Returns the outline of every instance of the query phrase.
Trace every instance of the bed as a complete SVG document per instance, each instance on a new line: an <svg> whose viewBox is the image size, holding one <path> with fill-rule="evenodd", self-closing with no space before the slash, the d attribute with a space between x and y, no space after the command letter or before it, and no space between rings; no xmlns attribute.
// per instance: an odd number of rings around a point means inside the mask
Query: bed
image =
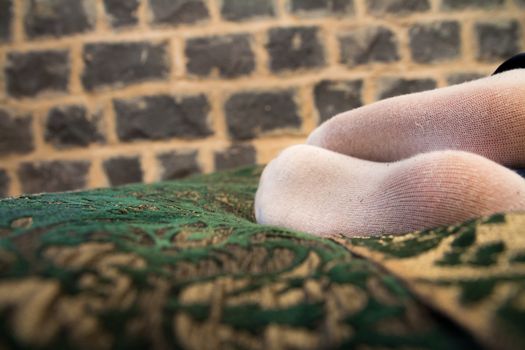
<svg viewBox="0 0 525 350"><path fill-rule="evenodd" d="M253 199L262 167L248 167L231 171L193 177L177 181L74 192L25 196L0 201L0 349L34 348L39 349L345 349L516 349L525 348L525 215L517 213L493 215L452 226L398 235L373 238L319 238L303 233L255 224L253 213Z"/></svg>

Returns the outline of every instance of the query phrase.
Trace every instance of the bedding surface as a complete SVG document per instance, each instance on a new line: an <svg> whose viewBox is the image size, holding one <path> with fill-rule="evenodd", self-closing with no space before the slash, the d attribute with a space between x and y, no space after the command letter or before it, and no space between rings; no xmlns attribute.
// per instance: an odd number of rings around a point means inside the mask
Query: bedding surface
<svg viewBox="0 0 525 350"><path fill-rule="evenodd" d="M377 238L319 238L303 233L254 224L253 199L261 168L252 167L233 171L150 185L136 185L80 192L34 195L0 201L0 348L74 349L220 349L457 349L494 348L518 349L525 347L525 214L500 214L450 227Z"/></svg>

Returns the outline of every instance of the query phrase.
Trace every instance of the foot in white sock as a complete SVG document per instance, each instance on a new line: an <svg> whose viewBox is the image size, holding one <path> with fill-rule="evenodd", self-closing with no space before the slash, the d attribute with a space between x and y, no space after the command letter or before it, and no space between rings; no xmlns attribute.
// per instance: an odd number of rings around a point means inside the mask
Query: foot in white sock
<svg viewBox="0 0 525 350"><path fill-rule="evenodd" d="M379 163L358 159L313 146L299 145L287 149L268 165L262 175L255 201L256 218L259 223L285 227L324 236L340 233L350 236L367 236L385 233L401 233L443 225L457 223L473 217L495 213L525 209L525 182L520 176L496 163L478 155L459 151L443 151L421 154L408 159L392 163Z"/></svg>
<svg viewBox="0 0 525 350"><path fill-rule="evenodd" d="M482 79L455 86L392 98L340 114L324 123L311 134L307 143L328 149L354 157L374 161L394 161L407 158L421 153L439 150L459 150L472 152L484 156L508 167L525 167L525 69L516 69Z"/></svg>

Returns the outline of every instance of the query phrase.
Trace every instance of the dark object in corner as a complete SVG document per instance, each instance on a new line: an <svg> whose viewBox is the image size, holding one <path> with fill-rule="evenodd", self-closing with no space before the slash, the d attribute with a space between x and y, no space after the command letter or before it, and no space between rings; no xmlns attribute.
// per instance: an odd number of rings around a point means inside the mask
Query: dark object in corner
<svg viewBox="0 0 525 350"><path fill-rule="evenodd" d="M516 69L525 68L525 52L521 52L523 53L517 54L504 62L500 65L492 75L493 75L504 72L509 70Z"/></svg>

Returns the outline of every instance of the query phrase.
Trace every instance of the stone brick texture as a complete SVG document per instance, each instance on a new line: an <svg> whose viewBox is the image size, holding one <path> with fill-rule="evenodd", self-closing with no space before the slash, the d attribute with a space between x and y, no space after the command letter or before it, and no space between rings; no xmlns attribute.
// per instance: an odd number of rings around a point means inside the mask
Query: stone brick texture
<svg viewBox="0 0 525 350"><path fill-rule="evenodd" d="M519 45L520 29L523 30L515 19L510 21L502 21L480 22L476 24L476 33L478 45L477 58L480 60L497 62L520 52L521 46Z"/></svg>
<svg viewBox="0 0 525 350"><path fill-rule="evenodd" d="M161 166L161 180L167 180L178 179L186 177L190 175L201 173L201 167L198 161L198 150L182 150L176 151L165 152L156 156Z"/></svg>
<svg viewBox="0 0 525 350"><path fill-rule="evenodd" d="M438 22L427 24L421 24L412 26L409 31L411 55L413 60L418 63L430 63L457 58L459 56L460 44L460 26L458 22L454 21L447 21L443 22Z"/></svg>
<svg viewBox="0 0 525 350"><path fill-rule="evenodd" d="M47 1L37 0L27 0L26 9L23 20L25 31L29 38L37 38L49 36L54 37L61 37L86 32L93 29L94 13L94 2L87 0L79 0L75 1L67 0L51 0Z"/></svg>
<svg viewBox="0 0 525 350"><path fill-rule="evenodd" d="M28 193L56 192L61 191L67 191L85 187L87 183L87 178L90 165L89 161L80 160L76 161L66 160L57 160L53 161L21 162L17 171L23 192Z"/></svg>
<svg viewBox="0 0 525 350"><path fill-rule="evenodd" d="M169 70L166 43L153 44L149 42L141 41L142 42L120 43L103 43L87 44L84 48L83 54L84 68L82 76L82 81L86 90L94 90L101 87L110 86L118 87L129 84L155 80L161 80L166 77Z"/></svg>
<svg viewBox="0 0 525 350"><path fill-rule="evenodd" d="M149 4L152 15L150 22L158 25L163 24L173 26L188 24L195 24L207 20L209 17L209 10L205 0L150 0Z"/></svg>
<svg viewBox="0 0 525 350"><path fill-rule="evenodd" d="M221 10L221 14L224 19L230 21L244 21L258 18L271 17L275 15L275 4L274 0L222 0Z"/></svg>
<svg viewBox="0 0 525 350"><path fill-rule="evenodd" d="M9 177L6 171L2 169L0 169L0 198L5 197L7 196L8 192L9 184L10 182Z"/></svg>
<svg viewBox="0 0 525 350"><path fill-rule="evenodd" d="M363 80L323 80L314 86L314 95L315 105L318 112L318 125L323 122L340 113L360 107L363 104L362 99Z"/></svg>
<svg viewBox="0 0 525 350"><path fill-rule="evenodd" d="M216 170L227 170L245 166L252 165L256 163L256 151L254 147L250 145L242 144L235 144L230 147L224 150L216 151L214 155L214 162Z"/></svg>
<svg viewBox="0 0 525 350"><path fill-rule="evenodd" d="M267 163L285 147L303 142L314 128L335 115L385 98L468 82L491 74L501 61L525 49L525 0L126 0L0 0L0 198L28 193L49 192L174 179L247 165Z"/></svg>
<svg viewBox="0 0 525 350"><path fill-rule="evenodd" d="M128 157L120 156L122 157L117 157L106 160L103 163L103 167L107 177L110 185L115 186L133 183L141 182L143 178L143 173L141 167L141 162L139 157Z"/></svg>
<svg viewBox="0 0 525 350"><path fill-rule="evenodd" d="M12 5L11 0L0 0L0 43L9 41L11 36L11 31L12 9Z"/></svg>
<svg viewBox="0 0 525 350"><path fill-rule="evenodd" d="M315 27L287 27L283 28L273 28L268 31L268 41L266 45L267 52L270 57L270 67L272 71L277 72L288 70L311 69L320 67L324 65L324 50L322 45L322 41L319 36L319 28Z"/></svg>
<svg viewBox="0 0 525 350"><path fill-rule="evenodd" d="M397 96L407 94L419 92L433 89L437 87L437 83L434 79L430 78L419 78L415 79L405 78L393 78L390 77L381 79L380 84L380 88L377 93L377 99L379 100Z"/></svg>
<svg viewBox="0 0 525 350"><path fill-rule="evenodd" d="M361 65L368 65L375 62L382 63L388 63L398 61L400 58L398 44L395 33L390 28L370 26L362 28L352 29L347 32L341 33L339 37L340 53L340 62L350 67Z"/></svg>
<svg viewBox="0 0 525 350"><path fill-rule="evenodd" d="M249 74L253 72L255 68L255 59L253 51L251 48L250 37L247 35L236 35L205 37L191 39L186 42L186 48L187 72L201 77L212 76L217 76L223 78L234 78Z"/></svg>
<svg viewBox="0 0 525 350"><path fill-rule="evenodd" d="M67 94L70 72L70 65L68 52L64 50L47 50L43 51L17 52L15 51L7 53L7 63L5 67L6 87L9 94L14 98L33 97L46 92Z"/></svg>
<svg viewBox="0 0 525 350"><path fill-rule="evenodd" d="M318 14L326 14L334 16L344 16L349 15L354 13L354 0L290 0L290 9L292 13L301 16L312 16Z"/></svg>
<svg viewBox="0 0 525 350"><path fill-rule="evenodd" d="M92 117L88 117L88 111L82 106L73 105L69 106L61 106L51 109L47 117L45 128L45 141L51 144L57 148L80 147L84 147L96 142L103 142L105 137L98 131L97 120L97 116Z"/></svg>
<svg viewBox="0 0 525 350"><path fill-rule="evenodd" d="M389 14L405 14L421 12L425 12L431 9L431 0L370 0L366 2L367 8L371 13L376 15Z"/></svg>
<svg viewBox="0 0 525 350"><path fill-rule="evenodd" d="M104 0L104 4L106 13L109 19L111 26L116 27L132 26L138 23L137 9L138 10L140 4L140 0L128 0L124 1L120 0Z"/></svg>
<svg viewBox="0 0 525 350"><path fill-rule="evenodd" d="M226 120L229 133L231 137L236 140L240 140L251 139L268 132L286 128L298 129L301 125L301 120L298 111L298 107L294 99L295 95L293 91L260 91L256 92L244 92L233 95L226 102L224 107L226 115Z"/></svg>
<svg viewBox="0 0 525 350"><path fill-rule="evenodd" d="M30 115L18 116L13 114L6 110L0 109L0 156L5 156L15 154L25 154L33 151L34 147L32 124L32 118Z"/></svg>
<svg viewBox="0 0 525 350"><path fill-rule="evenodd" d="M143 139L150 140L165 140L173 138L204 138L212 134L207 121L210 108L209 103L205 95L201 95L177 98L169 95L158 95L135 98L130 100L114 99L117 126L117 133L120 140L126 142Z"/></svg>
<svg viewBox="0 0 525 350"><path fill-rule="evenodd" d="M442 0L442 7L447 10L452 10L468 8L492 8L502 6L506 0Z"/></svg>

